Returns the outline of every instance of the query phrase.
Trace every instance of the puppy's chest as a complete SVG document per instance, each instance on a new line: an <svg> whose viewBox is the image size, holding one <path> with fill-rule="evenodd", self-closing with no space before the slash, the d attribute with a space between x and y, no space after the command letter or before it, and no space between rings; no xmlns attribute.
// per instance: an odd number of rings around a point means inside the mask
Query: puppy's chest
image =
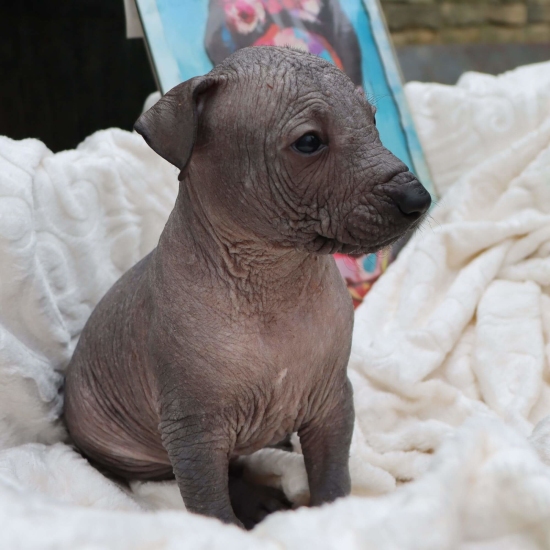
<svg viewBox="0 0 550 550"><path fill-rule="evenodd" d="M251 330L251 345L249 349L255 350L258 359L277 367L275 370L290 368L298 369L305 378L310 372L313 377L321 369L340 355L345 343L341 341L341 335L347 332L346 322L338 312L334 315L325 313L325 308L306 307L302 308L297 307L288 313L265 319L253 319L251 323L255 325L256 330ZM280 375L275 378L280 381Z"/></svg>
<svg viewBox="0 0 550 550"><path fill-rule="evenodd" d="M247 375L238 395L236 406L237 452L248 452L279 441L287 434L298 430L300 425L308 416L318 413L323 406L322 396L330 396L332 388L341 377L347 359L347 344L343 336L346 332L341 325L337 327L330 323L313 322L299 317L292 319L280 319L264 326L256 334L251 335L242 358Z"/></svg>

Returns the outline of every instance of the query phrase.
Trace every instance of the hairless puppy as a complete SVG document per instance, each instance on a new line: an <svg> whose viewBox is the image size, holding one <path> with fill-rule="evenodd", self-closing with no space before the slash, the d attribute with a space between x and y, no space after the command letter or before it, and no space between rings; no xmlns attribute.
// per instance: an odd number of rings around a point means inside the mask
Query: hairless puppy
<svg viewBox="0 0 550 550"><path fill-rule="evenodd" d="M231 492L230 463L236 456L248 454L298 432L310 486L310 505L319 505L350 494L349 450L354 418L352 392L346 371L350 350L353 319L352 301L330 253L370 253L388 245L418 225L430 204L430 195L407 168L380 143L373 108L344 73L323 59L288 48L254 47L237 51L205 76L193 78L173 88L134 125L152 149L181 170L179 195L156 249L123 275L96 307L82 333L67 373L65 419L76 446L91 460L124 479L165 479L175 475L186 509L242 526ZM236 491L246 501L242 486Z"/></svg>

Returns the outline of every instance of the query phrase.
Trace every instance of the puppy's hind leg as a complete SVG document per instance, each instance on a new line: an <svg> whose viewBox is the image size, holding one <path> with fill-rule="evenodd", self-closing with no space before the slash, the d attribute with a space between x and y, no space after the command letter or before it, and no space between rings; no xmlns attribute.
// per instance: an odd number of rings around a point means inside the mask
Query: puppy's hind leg
<svg viewBox="0 0 550 550"><path fill-rule="evenodd" d="M246 529L251 529L268 515L274 512L291 509L291 504L287 499L283 491L279 489L259 484L247 479L243 466L236 461L231 461L229 468L229 491L231 503L234 511L237 517L243 524Z"/></svg>

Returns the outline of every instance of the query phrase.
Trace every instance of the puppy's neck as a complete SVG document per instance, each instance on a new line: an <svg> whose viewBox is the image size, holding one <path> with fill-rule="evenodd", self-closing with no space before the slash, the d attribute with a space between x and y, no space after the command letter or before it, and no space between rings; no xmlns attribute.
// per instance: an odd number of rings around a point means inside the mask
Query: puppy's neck
<svg viewBox="0 0 550 550"><path fill-rule="evenodd" d="M218 287L225 287L232 302L240 303L245 302L263 310L281 306L281 301L295 300L306 292L309 284L322 278L328 258L315 256L289 248L276 247L256 236L245 228L232 225L225 219L208 210L188 186L182 183L176 204L160 240L157 254L161 254L163 262L168 258L174 269L191 272L196 281L203 280Z"/></svg>

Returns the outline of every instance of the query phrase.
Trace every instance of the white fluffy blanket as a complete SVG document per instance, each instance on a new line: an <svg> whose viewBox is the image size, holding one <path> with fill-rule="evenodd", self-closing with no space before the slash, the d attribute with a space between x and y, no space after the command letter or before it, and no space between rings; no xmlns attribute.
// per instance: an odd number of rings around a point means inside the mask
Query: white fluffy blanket
<svg viewBox="0 0 550 550"><path fill-rule="evenodd" d="M493 550L548 548L550 540L550 63L526 67L498 77L469 73L455 86L408 84L407 93L442 200L429 224L411 241L358 310L349 373L354 386L357 417L351 455L353 496L323 508L276 514L249 533L185 512L174 483L135 484L128 492L103 477L65 443L59 416L62 374L82 326L97 301L118 276L153 247L174 201L176 172L149 150L139 136L118 130L98 131L75 150L54 155L38 140L0 140L0 548L66 549L213 548L257 549L435 549ZM249 467L260 475L272 473L295 503L308 498L301 454L268 450L246 459Z"/></svg>

